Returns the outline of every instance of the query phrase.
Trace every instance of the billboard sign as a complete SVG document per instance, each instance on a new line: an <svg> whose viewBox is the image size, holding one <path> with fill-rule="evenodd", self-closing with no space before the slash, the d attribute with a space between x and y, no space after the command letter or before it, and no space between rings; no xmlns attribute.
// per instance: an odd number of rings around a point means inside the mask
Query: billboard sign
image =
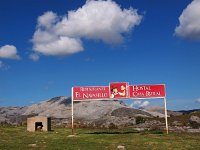
<svg viewBox="0 0 200 150"><path fill-rule="evenodd" d="M115 83L110 83L109 86L91 86L77 87L73 87L72 90L72 116L72 134L74 134L74 113L73 109L74 105L73 106L73 101L101 100L105 100L124 99L137 99L158 98L162 98L164 99L165 113L166 131L168 135L168 129L167 114L166 99L165 86L164 84L144 85L131 85L129 86L128 82L113 82Z"/></svg>
<svg viewBox="0 0 200 150"><path fill-rule="evenodd" d="M73 87L73 99L74 101L91 100L102 100L125 99L135 99L139 98L143 99L148 98L163 98L166 96L165 91L165 86L164 84L144 85L129 85L128 82L113 82L115 83L110 83L109 86L89 86L77 87Z"/></svg>
<svg viewBox="0 0 200 150"><path fill-rule="evenodd" d="M164 84L160 84L158 85L130 85L129 88L129 97L132 98L161 98L165 97L165 86Z"/></svg>
<svg viewBox="0 0 200 150"><path fill-rule="evenodd" d="M96 100L109 99L109 86L86 86L82 87L73 87L73 99L74 101L87 100Z"/></svg>

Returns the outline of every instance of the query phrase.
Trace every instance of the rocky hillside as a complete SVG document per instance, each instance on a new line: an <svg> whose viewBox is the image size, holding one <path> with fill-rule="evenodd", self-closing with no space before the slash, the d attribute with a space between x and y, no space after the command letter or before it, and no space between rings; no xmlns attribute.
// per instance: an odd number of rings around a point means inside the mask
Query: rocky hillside
<svg viewBox="0 0 200 150"><path fill-rule="evenodd" d="M22 114L25 112L28 107L0 107L0 123L3 124L12 124L16 125L21 124L24 119L25 119Z"/></svg>
<svg viewBox="0 0 200 150"><path fill-rule="evenodd" d="M159 106L149 106L142 109L142 110L146 111L150 113L152 113L150 114L156 117L158 116L159 117L164 117L164 108ZM167 110L168 117L169 116L179 116L183 114L182 112L179 112Z"/></svg>
<svg viewBox="0 0 200 150"><path fill-rule="evenodd" d="M148 107L145 109L135 109L128 106L120 101L112 101L92 101L74 102L74 121L76 126L84 127L103 128L118 128L122 127L127 126L146 129L147 128L158 127L164 130L165 126L164 113L164 109L160 107L156 106L152 107ZM43 116L52 117L52 126L56 126L71 127L71 98L69 97L59 96L61 97L55 97L51 99L29 106L23 107L0 107L0 124L13 124L15 125L26 124L26 118L34 116ZM171 130L187 130L193 128L197 129L200 133L200 112L198 111L186 114L181 112L168 111L169 123Z"/></svg>
<svg viewBox="0 0 200 150"><path fill-rule="evenodd" d="M74 102L74 119L77 126L88 127L102 127L117 126L135 124L136 120L135 117L139 116L146 117L151 117L153 116L149 113L145 112L141 110L134 109L129 107L122 102L120 101L85 101L81 102ZM71 98L69 97L56 97L49 100L41 102L42 103L31 105L33 106L28 107L22 115L25 116L31 116L36 115L43 116L52 117L54 125L59 125L70 126L71 118ZM119 112L124 114L119 116Z"/></svg>
<svg viewBox="0 0 200 150"><path fill-rule="evenodd" d="M87 101L83 102L74 102L74 118L77 125L82 126L86 126L91 125L96 126L97 123L100 126L108 126L111 124L118 125L117 121L122 123L119 124L135 124L137 116L148 117L153 117L150 113L140 110L131 108L120 101ZM0 123L19 124L25 122L27 117L34 116L45 116L53 118L55 124L60 125L64 124L66 125L70 125L71 117L71 97L66 97L61 96L59 97L55 97L51 99L44 101L40 102L40 103L25 107L0 107ZM119 121L122 119L123 121Z"/></svg>

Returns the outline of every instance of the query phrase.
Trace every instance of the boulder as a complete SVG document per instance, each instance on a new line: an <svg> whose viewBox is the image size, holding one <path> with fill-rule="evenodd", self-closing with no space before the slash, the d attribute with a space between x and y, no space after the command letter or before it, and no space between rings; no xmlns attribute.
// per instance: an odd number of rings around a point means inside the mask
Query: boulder
<svg viewBox="0 0 200 150"><path fill-rule="evenodd" d="M200 124L200 118L197 116L192 115L189 120L191 122L195 122L199 124Z"/></svg>

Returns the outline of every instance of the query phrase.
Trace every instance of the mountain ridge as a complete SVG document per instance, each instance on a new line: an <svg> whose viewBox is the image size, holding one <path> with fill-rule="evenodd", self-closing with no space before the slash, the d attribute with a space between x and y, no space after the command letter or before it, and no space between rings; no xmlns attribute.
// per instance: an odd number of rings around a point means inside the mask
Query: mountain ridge
<svg viewBox="0 0 200 150"><path fill-rule="evenodd" d="M102 100L96 101L88 101L74 102L74 124L78 127L103 128L114 128L129 127L131 126L137 128L148 129L156 126L164 130L165 126L164 113L164 108L158 106L148 107L140 109L133 108L127 105L121 101L115 100ZM71 127L71 97L58 96L47 100L42 101L36 104L30 106L18 107L0 107L0 124L4 124L21 125L26 124L27 118L34 116L42 116L51 117L52 121L52 126ZM189 112L186 114L182 112L177 112L168 110L168 117L169 125L171 130L177 130L186 131L192 128L200 128L200 123L198 122L200 117L200 111L194 112L196 111ZM200 132L200 129L196 131Z"/></svg>

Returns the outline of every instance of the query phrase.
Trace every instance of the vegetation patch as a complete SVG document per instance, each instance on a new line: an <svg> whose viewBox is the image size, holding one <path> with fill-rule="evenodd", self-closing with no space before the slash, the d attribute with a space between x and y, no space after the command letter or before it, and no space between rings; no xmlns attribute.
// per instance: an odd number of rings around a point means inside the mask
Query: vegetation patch
<svg viewBox="0 0 200 150"><path fill-rule="evenodd" d="M25 127L4 126L0 126L0 149L6 150L19 149L35 149L42 150L46 149L51 150L78 150L76 149L85 150L103 150L101 149L116 150L120 146L124 146L124 148L128 150L136 149L155 149L159 150L168 149L179 150L196 149L200 149L200 145L199 144L200 138L199 134L179 133L170 133L167 135L164 133L155 133L151 131L136 132L135 130L131 129L75 129L76 136L70 137L71 133L71 129L61 128L55 128L50 132L27 132Z"/></svg>

